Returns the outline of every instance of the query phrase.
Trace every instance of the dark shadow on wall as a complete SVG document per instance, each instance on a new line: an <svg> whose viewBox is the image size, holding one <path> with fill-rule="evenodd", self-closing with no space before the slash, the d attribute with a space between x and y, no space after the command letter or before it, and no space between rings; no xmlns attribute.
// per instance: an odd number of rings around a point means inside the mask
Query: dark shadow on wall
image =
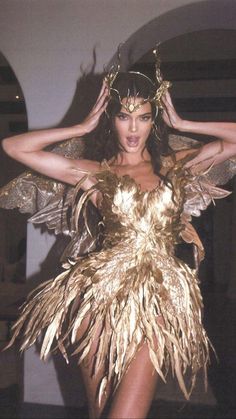
<svg viewBox="0 0 236 419"><path fill-rule="evenodd" d="M1 146L2 139L12 135L15 135L27 130L28 123L27 118L27 113L24 95L19 82L13 69L3 54L0 51L0 83L1 87L0 92L0 188L22 172L25 169L23 165L13 160L4 153ZM18 244L26 235L26 217L18 215L16 211L5 211L0 208L0 261L7 266L12 263L12 252L16 254ZM6 269L4 278L0 278L1 281L11 282L11 276L8 277Z"/></svg>
<svg viewBox="0 0 236 419"><path fill-rule="evenodd" d="M77 124L84 120L95 103L97 99L102 83L103 75L94 73L94 69L96 64L96 55L94 52L93 62L88 70L82 71L82 75L78 81L77 86L71 105L59 126L63 127ZM75 356L70 357L70 361L68 365L60 353L52 354L52 359L54 364L61 392L65 405L69 407L71 406L80 407L85 404L85 394L78 364L78 358ZM46 258L40 266L40 271L28 279L30 284L31 289L36 287L36 285L51 278L55 278L63 270L59 261L64 249L69 242L71 238L61 235L57 237ZM36 350L39 354L40 350L40 345L36 345ZM39 230L43 231L47 228L42 226Z"/></svg>
<svg viewBox="0 0 236 419"><path fill-rule="evenodd" d="M85 404L85 394L78 364L78 359L74 356L69 357L70 361L68 365L60 352L57 352L51 355L51 359L54 364L57 376L58 382L64 402L65 406L80 407ZM63 270L59 261L62 253L69 241L68 237L60 235L56 239L49 252L46 258L40 266L40 271L28 278L29 292L33 290L40 284L59 275ZM39 356L41 347L40 340L35 344L35 349ZM19 303L23 303L23 298Z"/></svg>
<svg viewBox="0 0 236 419"><path fill-rule="evenodd" d="M78 80L74 96L70 106L68 110L60 123L62 127L71 125L78 124L83 121L90 111L94 104L95 104L101 88L104 74L102 73L95 73L96 61L96 52L94 49L93 54L93 61L90 66L85 69L81 68L81 72L82 76Z"/></svg>
<svg viewBox="0 0 236 419"><path fill-rule="evenodd" d="M70 107L62 121L60 122L60 126L68 126L81 122L88 113L95 102L99 93L102 80L102 74L94 75L95 61L89 70L78 80L76 91ZM83 403L84 394L78 367L75 357L68 366L60 355L54 355L53 360L57 373L59 383L66 406L77 406L79 402ZM68 241L66 238L58 237L45 260L41 266L40 272L28 279L32 281L32 285L56 276L62 270L58 262L62 252ZM220 303L216 306L216 299L208 299L206 314L209 320L209 327L207 319L206 322L210 335L213 336L214 344L221 345L222 340L216 341L219 337L218 332L213 332L216 325L215 319L217 319L218 325L223 330L224 325L229 319L226 315L225 305ZM207 219L198 225L199 230L202 230L202 239L208 249L208 263L205 261L204 273L201 273L203 288L208 288L212 289L212 281L214 281L212 274L213 269L212 265L214 257L212 253L212 246L208 240L213 238L212 226ZM212 388L216 388L216 393L220 403L225 401L227 397L222 401L222 394L226 394L225 387L226 381L228 385L229 375L227 375L227 370L223 367L217 372L210 375ZM224 310L224 316L219 316L219 308ZM229 353L221 350L222 360L225 353ZM227 276L225 276L225 285L227 289ZM213 362L213 368L217 367ZM224 301L221 296L221 302ZM217 381L218 385L214 385ZM225 366L224 360L223 365Z"/></svg>

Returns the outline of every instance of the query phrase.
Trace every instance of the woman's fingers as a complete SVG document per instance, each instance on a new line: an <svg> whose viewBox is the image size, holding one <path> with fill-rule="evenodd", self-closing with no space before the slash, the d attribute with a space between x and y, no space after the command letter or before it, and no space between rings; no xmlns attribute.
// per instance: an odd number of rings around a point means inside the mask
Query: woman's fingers
<svg viewBox="0 0 236 419"><path fill-rule="evenodd" d="M91 132L97 125L102 114L105 110L107 106L108 102L107 98L108 98L107 92L108 91L104 90L97 103L96 103L87 117L84 122L84 125L87 132Z"/></svg>
<svg viewBox="0 0 236 419"><path fill-rule="evenodd" d="M102 114L106 108L108 103L108 96L106 92L107 91L105 91L99 100L99 101L93 108L90 114L91 117L95 116L97 114Z"/></svg>
<svg viewBox="0 0 236 419"><path fill-rule="evenodd" d="M183 121L179 116L176 111L174 106L170 95L167 91L165 95L163 95L163 111L162 115L163 119L167 124L169 126L175 129L177 129L181 130Z"/></svg>
<svg viewBox="0 0 236 419"><path fill-rule="evenodd" d="M108 93L108 89L105 83L104 85L103 85L97 100L91 111L91 114L96 113L106 102L107 104Z"/></svg>
<svg viewBox="0 0 236 419"><path fill-rule="evenodd" d="M162 117L164 121L168 126L173 127L173 125L171 119L169 115L166 111L163 111L162 116Z"/></svg>
<svg viewBox="0 0 236 419"><path fill-rule="evenodd" d="M163 111L162 115L163 119L170 127L174 127L177 115L172 102L169 92L167 92L163 95L162 99L163 107Z"/></svg>
<svg viewBox="0 0 236 419"><path fill-rule="evenodd" d="M96 106L99 101L105 96L105 97L108 96L108 88L107 83L104 79L102 85L102 86L98 97L96 102L95 105Z"/></svg>
<svg viewBox="0 0 236 419"><path fill-rule="evenodd" d="M104 80L97 99L96 102L88 115L85 119L82 124L86 133L88 133L95 129L99 121L100 117L107 107L109 95L109 90L107 84Z"/></svg>
<svg viewBox="0 0 236 419"><path fill-rule="evenodd" d="M96 105L104 94L106 92L107 86L106 82L103 80L102 86L100 90L100 92L98 96L97 100L95 104Z"/></svg>
<svg viewBox="0 0 236 419"><path fill-rule="evenodd" d="M100 117L105 110L107 106L108 102L107 100L104 100L104 102L100 104L100 106L93 109L93 111L89 116L92 120L93 118L95 119Z"/></svg>
<svg viewBox="0 0 236 419"><path fill-rule="evenodd" d="M162 101L163 103L167 109L171 109L170 108L174 109L174 106L170 95L169 92L166 92L164 96L163 94Z"/></svg>

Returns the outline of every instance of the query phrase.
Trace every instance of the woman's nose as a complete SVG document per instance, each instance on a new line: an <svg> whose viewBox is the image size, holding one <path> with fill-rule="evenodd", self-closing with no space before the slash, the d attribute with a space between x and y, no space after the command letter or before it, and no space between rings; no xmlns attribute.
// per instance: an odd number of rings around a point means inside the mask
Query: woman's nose
<svg viewBox="0 0 236 419"><path fill-rule="evenodd" d="M135 119L131 119L130 122L130 131L132 132L136 132L137 128L137 124Z"/></svg>

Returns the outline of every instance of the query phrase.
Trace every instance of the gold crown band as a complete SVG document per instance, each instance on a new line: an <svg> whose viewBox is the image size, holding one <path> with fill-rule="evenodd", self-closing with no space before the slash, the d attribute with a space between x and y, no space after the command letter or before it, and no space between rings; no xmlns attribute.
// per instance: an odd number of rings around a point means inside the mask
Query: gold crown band
<svg viewBox="0 0 236 419"><path fill-rule="evenodd" d="M155 58L155 69L156 83L152 80L146 75L140 72L130 71L127 73L140 75L150 82L156 90L155 94L151 97L145 98L139 103L135 104L135 100L138 96L138 92L134 97L130 95L129 91L127 92L126 101L122 101L118 90L112 87L120 71L120 58L121 56L119 47L118 51L118 63L115 65L113 65L105 77L105 80L107 84L109 89L109 93L114 92L117 98L120 103L127 111L131 113L139 109L143 105L148 102L155 104L158 114L158 109L163 109L162 101L162 97L168 90L171 86L171 82L167 81L164 81L160 70L160 58L157 46L153 51Z"/></svg>

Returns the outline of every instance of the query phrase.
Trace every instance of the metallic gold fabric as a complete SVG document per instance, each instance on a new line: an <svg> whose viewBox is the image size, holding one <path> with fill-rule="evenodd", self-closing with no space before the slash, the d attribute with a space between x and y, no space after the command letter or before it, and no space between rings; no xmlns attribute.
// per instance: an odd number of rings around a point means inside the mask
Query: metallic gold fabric
<svg viewBox="0 0 236 419"><path fill-rule="evenodd" d="M209 182L215 185L223 185L227 183L236 173L236 157L232 157L227 160L221 163L211 167L204 175L205 180L207 179ZM178 151L186 149L198 149L202 144L201 142L196 140L189 137L183 137L185 136L171 134L169 137L169 145L174 151ZM169 160L169 165L172 166L171 159L165 159L165 165Z"/></svg>
<svg viewBox="0 0 236 419"><path fill-rule="evenodd" d="M197 216L214 200L226 196L230 193L214 185L226 182L236 171L235 159L231 159L202 173L193 175L183 167L186 160L173 165L171 156L162 159L163 166L168 170L167 183L163 182L151 191L143 192L130 176L117 177L105 162L101 173L95 174L98 183L90 190L83 193L79 192L83 180L74 188L30 172L25 173L0 190L0 206L7 208L17 207L23 212L34 214L30 221L45 224L56 232L69 235L71 240L62 257L66 270L55 279L43 284L29 297L15 326L11 344L19 333L23 335L22 351L30 346L44 332L41 357L45 358L55 348L59 348L67 360L67 347L72 341L81 363L86 357L97 331L101 328L97 355L94 361L94 373L106 366L104 376L100 385L99 396L105 391L107 381L112 379L115 387L120 381L142 342L147 341L152 362L164 381L170 367L177 378L184 394L188 398L194 385L197 372L201 367L206 368L209 357L209 343L201 321L202 302L196 271L191 269L174 255L174 247L181 239L194 244L198 250L196 258L198 262L204 257L204 250L199 237L190 222L192 216ZM68 157L80 158L83 152L82 143L77 139L73 139L52 150ZM174 149L194 147L194 141L183 137L171 136L171 144ZM96 190L100 190L102 197L99 218L88 198ZM90 319L89 325L81 341L77 342L77 334L83 320L88 315ZM192 382L188 388L184 382L184 374L188 368L192 373ZM104 233L101 251L96 251L101 229Z"/></svg>
<svg viewBox="0 0 236 419"><path fill-rule="evenodd" d="M20 212L34 214L38 211L41 211L39 215L32 218L32 222L37 223L46 222L48 229L54 229L56 234L60 233L69 234L69 227L66 218L66 213L73 197L73 188L60 182L36 173L32 171L27 171L11 181L7 185L0 189L0 207L8 209L19 208ZM54 147L51 151L63 155L68 158L72 158L79 159L83 152L83 139L73 138ZM45 215L42 219L42 217L45 211Z"/></svg>
<svg viewBox="0 0 236 419"><path fill-rule="evenodd" d="M74 193L75 188L60 182L36 173L32 171L27 171L11 181L7 185L0 189L0 208L11 209L18 208L20 212L33 214L29 221L35 224L45 224L49 230L54 230L54 234L63 234L71 237L71 241L64 251L61 260L64 261L69 257L75 259L93 250L97 247L99 239L99 230L98 225L100 217L95 207L90 202L88 206L89 215L88 220L90 233L89 235L85 225L84 225L82 217L79 223L79 229L73 230L71 224L71 218ZM77 159L81 158L83 151L83 138L73 138L56 146L51 151L63 155L68 158L73 158Z"/></svg>
<svg viewBox="0 0 236 419"><path fill-rule="evenodd" d="M104 237L101 251L90 253L79 260L68 260L65 271L56 278L40 286L25 304L20 317L14 326L14 334L9 346L19 334L23 334L22 350L32 345L43 330L44 334L41 350L41 357L46 358L55 343L67 360L67 347L71 341L81 363L85 358L99 329L99 343L94 365L94 373L101 369L105 371L99 390L99 398L106 389L106 384L110 379L117 386L141 344L145 341L149 347L150 357L155 368L164 381L169 369L175 374L186 399L190 394L195 382L197 372L202 366L205 370L209 359L209 341L202 325L202 299L199 289L196 271L174 256L174 246L181 240L181 236L187 241L192 241L201 249L201 243L189 222L191 215L197 215L212 199L222 197L229 194L207 182L204 174L193 175L183 167L186 160L174 165L167 174L168 183L163 181L159 186L150 191L143 192L133 179L127 175L119 177L111 171L105 162L102 171L94 175L97 180L97 184L76 200L77 191L83 183L83 178L75 190L73 199L72 218L73 229L78 229L78 221L85 209L90 196L94 190L99 190L103 198L99 209L102 216L103 232ZM89 316L90 320L82 340L78 341L77 336L84 318ZM185 386L184 375L189 368L193 377L190 386Z"/></svg>

